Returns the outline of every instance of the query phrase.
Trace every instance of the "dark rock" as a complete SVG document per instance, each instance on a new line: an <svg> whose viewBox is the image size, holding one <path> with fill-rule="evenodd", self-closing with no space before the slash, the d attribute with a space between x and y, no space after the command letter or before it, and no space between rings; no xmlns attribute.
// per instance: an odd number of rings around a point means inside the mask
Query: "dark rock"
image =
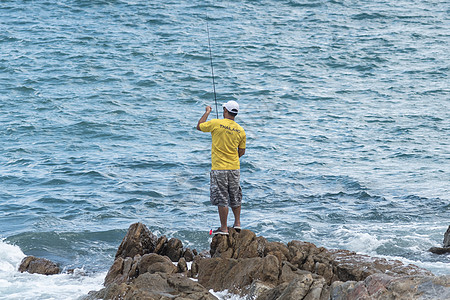
<svg viewBox="0 0 450 300"><path fill-rule="evenodd" d="M52 275L60 273L60 268L53 262L49 260L43 258L39 258L32 256L26 256L22 261L19 267L19 272L27 272L33 274Z"/></svg>
<svg viewBox="0 0 450 300"><path fill-rule="evenodd" d="M186 261L183 257L178 261L177 268L178 273L183 273L188 271L188 269Z"/></svg>
<svg viewBox="0 0 450 300"><path fill-rule="evenodd" d="M157 240L156 236L151 233L144 224L140 223L133 223L129 228L127 233L119 247L115 257L117 258L121 257L122 258L130 257L132 258L136 255L142 255L154 252L156 245Z"/></svg>
<svg viewBox="0 0 450 300"><path fill-rule="evenodd" d="M440 254L438 255L450 253L450 247L443 248L439 247L433 247L429 249L429 251L435 254Z"/></svg>
<svg viewBox="0 0 450 300"><path fill-rule="evenodd" d="M189 277L196 278L198 276L199 268L199 262L204 259L204 258L200 256L196 256L194 259L194 260L191 265L191 268L188 273Z"/></svg>
<svg viewBox="0 0 450 300"><path fill-rule="evenodd" d="M158 238L155 248L153 252L157 254L164 255L165 255L166 251L167 244L168 240L166 236L162 236Z"/></svg>
<svg viewBox="0 0 450 300"><path fill-rule="evenodd" d="M439 254L440 255L450 253L450 225L444 235L443 246L444 247L433 247L428 250L429 251L435 254Z"/></svg>
<svg viewBox="0 0 450 300"><path fill-rule="evenodd" d="M450 247L450 225L444 235L443 247L445 248L446 247Z"/></svg>
<svg viewBox="0 0 450 300"><path fill-rule="evenodd" d="M187 247L183 254L184 259L185 257L186 262L192 262L194 260L194 256L195 256L193 251L192 251L188 248ZM195 248L194 251L196 252Z"/></svg>
<svg viewBox="0 0 450 300"><path fill-rule="evenodd" d="M181 241L179 239L171 238L167 243L165 255L169 257L173 262L178 262L182 255L183 250L183 246Z"/></svg>

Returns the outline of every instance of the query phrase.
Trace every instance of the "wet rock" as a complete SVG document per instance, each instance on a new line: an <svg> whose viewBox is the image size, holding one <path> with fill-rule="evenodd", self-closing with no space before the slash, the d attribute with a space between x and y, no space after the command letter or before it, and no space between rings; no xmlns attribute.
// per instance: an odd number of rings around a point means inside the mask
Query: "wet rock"
<svg viewBox="0 0 450 300"><path fill-rule="evenodd" d="M441 255L442 254L446 254L450 253L450 225L444 235L443 246L444 247L433 247L429 249L430 252Z"/></svg>
<svg viewBox="0 0 450 300"><path fill-rule="evenodd" d="M440 255L450 253L450 247L443 248L439 247L433 247L429 249L429 251L435 254L439 254Z"/></svg>
<svg viewBox="0 0 450 300"><path fill-rule="evenodd" d="M132 258L136 255L142 255L154 252L156 245L157 239L155 235L149 231L145 225L141 223L133 223L129 228L127 233L119 247L115 257L117 258L121 257L122 258L130 257Z"/></svg>
<svg viewBox="0 0 450 300"><path fill-rule="evenodd" d="M446 248L446 247L450 247L450 225L444 235L443 247Z"/></svg>
<svg viewBox="0 0 450 300"><path fill-rule="evenodd" d="M32 256L26 256L22 261L19 267L19 272L27 272L33 274L52 275L60 273L60 268L53 262L49 260L43 258L39 258Z"/></svg>

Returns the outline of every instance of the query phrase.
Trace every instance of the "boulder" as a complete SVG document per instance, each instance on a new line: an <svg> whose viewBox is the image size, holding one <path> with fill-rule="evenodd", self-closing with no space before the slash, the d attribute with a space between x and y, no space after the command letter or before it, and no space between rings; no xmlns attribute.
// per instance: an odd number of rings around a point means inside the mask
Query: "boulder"
<svg viewBox="0 0 450 300"><path fill-rule="evenodd" d="M237 259L242 258L246 258L263 257L264 253L265 245L267 242L264 238L255 236L257 235L249 230L242 230L238 233L234 228L229 228L229 235L215 235L212 240L210 253L211 257L232 258Z"/></svg>
<svg viewBox="0 0 450 300"><path fill-rule="evenodd" d="M184 259L185 257L186 262L192 262L194 259L195 254L194 253L191 249L187 248L186 248L183 254Z"/></svg>
<svg viewBox="0 0 450 300"><path fill-rule="evenodd" d="M177 272L180 273L184 273L188 271L188 267L186 261L184 257L183 257L178 261L177 268Z"/></svg>
<svg viewBox="0 0 450 300"><path fill-rule="evenodd" d="M174 262L178 262L182 255L183 251L183 247L182 243L179 239L171 238L167 243L166 249L166 253L163 254L167 256Z"/></svg>
<svg viewBox="0 0 450 300"><path fill-rule="evenodd" d="M446 247L450 247L450 225L444 235L443 247L446 248Z"/></svg>
<svg viewBox="0 0 450 300"><path fill-rule="evenodd" d="M433 247L428 250L429 251L435 254L440 254L438 255L450 253L450 225L447 230L444 234L443 247Z"/></svg>
<svg viewBox="0 0 450 300"><path fill-rule="evenodd" d="M255 281L265 282L265 284L278 285L279 263L277 258L271 254L263 258L232 259L228 258L208 258L200 260L198 267L199 272L198 277L198 282L207 288L216 291L228 290L234 293L238 293L247 288Z"/></svg>
<svg viewBox="0 0 450 300"><path fill-rule="evenodd" d="M52 275L60 273L60 268L53 262L44 258L39 258L32 256L27 256L22 260L18 270L22 273L27 272L33 274Z"/></svg>
<svg viewBox="0 0 450 300"><path fill-rule="evenodd" d="M132 258L137 255L142 255L154 252L156 245L157 241L157 237L152 233L148 229L144 224L140 223L133 223L129 228L127 233L119 247L115 257L116 259L120 257L125 259L127 256Z"/></svg>
<svg viewBox="0 0 450 300"><path fill-rule="evenodd" d="M450 253L450 247L444 247L446 248L438 247L433 247L429 249L429 251L435 254L440 254L438 255Z"/></svg>
<svg viewBox="0 0 450 300"><path fill-rule="evenodd" d="M88 296L83 299L85 300L102 299L122 299L127 300L144 299L149 300L188 299L211 300L216 300L217 298L212 295L201 285L180 274L152 273L146 273L142 274L135 279L128 283L122 283L120 284L114 283L97 292L90 292Z"/></svg>
<svg viewBox="0 0 450 300"><path fill-rule="evenodd" d="M152 274L157 272L171 274L176 272L177 268L167 256L161 256L152 252L151 254L147 254L141 257L141 259L137 262L138 266L137 265L139 274L149 273Z"/></svg>

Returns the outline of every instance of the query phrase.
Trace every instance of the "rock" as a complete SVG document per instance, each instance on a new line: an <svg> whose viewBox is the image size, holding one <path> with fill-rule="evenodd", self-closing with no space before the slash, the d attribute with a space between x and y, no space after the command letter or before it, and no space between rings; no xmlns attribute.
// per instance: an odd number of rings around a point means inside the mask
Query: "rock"
<svg viewBox="0 0 450 300"><path fill-rule="evenodd" d="M440 254L438 255L450 253L450 247L443 248L439 247L433 247L429 249L429 251L435 254Z"/></svg>
<svg viewBox="0 0 450 300"><path fill-rule="evenodd" d="M242 289L248 287L256 280L269 284L278 285L279 267L279 263L277 258L271 254L266 257L262 258L232 259L214 258L202 259L199 263L199 267L198 282L207 288L216 291L228 290L234 293L240 293Z"/></svg>
<svg viewBox="0 0 450 300"><path fill-rule="evenodd" d="M443 247L445 248L446 247L450 247L450 225L444 235Z"/></svg>
<svg viewBox="0 0 450 300"><path fill-rule="evenodd" d="M147 300L186 299L213 300L217 299L202 286L186 277L181 274L149 273L148 272L139 276L132 281L126 284L124 283L120 284L114 283L97 292L92 292L83 300L94 299L122 299L126 300L143 299Z"/></svg>
<svg viewBox="0 0 450 300"><path fill-rule="evenodd" d="M262 244L263 246L264 244L264 256L271 255L273 255L277 257L280 263L284 261L289 261L290 257L289 254L289 250L287 246L279 242L273 242L261 243L260 241L260 248Z"/></svg>
<svg viewBox="0 0 450 300"><path fill-rule="evenodd" d="M295 279L297 280L292 280L283 292L277 299L278 300L302 299L307 295L314 280L312 277L311 273L307 274L305 274L299 278Z"/></svg>
<svg viewBox="0 0 450 300"><path fill-rule="evenodd" d="M196 256L194 259L194 260L191 265L191 268L188 273L189 277L196 278L197 278L199 269L199 262L204 259L204 258L200 256Z"/></svg>
<svg viewBox="0 0 450 300"><path fill-rule="evenodd" d="M133 223L129 228L127 233L119 247L115 257L116 258L122 257L123 258L129 257L133 258L137 254L142 255L154 252L156 245L157 240L156 236L151 233L144 224L140 223Z"/></svg>
<svg viewBox="0 0 450 300"><path fill-rule="evenodd" d="M425 270L413 265L404 265L399 261L391 261L381 258L373 258L366 255L362 255L346 250L328 250L324 248L319 248L310 243L295 241L288 243L290 262L300 269L315 273L324 277L329 285L335 281L361 281L373 274L380 273L386 273L393 276L412 275L431 275L431 272Z"/></svg>
<svg viewBox="0 0 450 300"><path fill-rule="evenodd" d="M168 242L166 247L166 251L165 255L169 257L173 262L178 262L182 255L183 250L183 246L181 241L179 239L171 238Z"/></svg>
<svg viewBox="0 0 450 300"><path fill-rule="evenodd" d="M273 290L276 287L272 284L265 283L259 280L254 280L251 285L247 288L247 299L257 299L262 300L264 296L263 295L273 296L269 293L269 292ZM272 299L274 298L269 298Z"/></svg>
<svg viewBox="0 0 450 300"><path fill-rule="evenodd" d="M166 254L166 248L168 240L166 236L161 236L157 241L155 248L153 252L159 254L164 255L165 252Z"/></svg>
<svg viewBox="0 0 450 300"><path fill-rule="evenodd" d="M176 272L177 268L168 257L159 255L154 253L150 253L152 254L147 254L142 257L138 262L138 266L139 274L149 273L152 274L157 272L171 274Z"/></svg>
<svg viewBox="0 0 450 300"><path fill-rule="evenodd" d="M211 245L211 249L210 251L211 257L232 258L236 259L243 258L263 257L264 253L265 245L267 242L264 238L260 237L256 237L256 234L249 230L241 230L239 234L234 228L229 228L229 235L218 235L214 236Z"/></svg>
<svg viewBox="0 0 450 300"><path fill-rule="evenodd" d="M440 254L438 255L450 253L450 225L444 235L443 246L444 247L433 247L428 250L429 251L435 254Z"/></svg>
<svg viewBox="0 0 450 300"><path fill-rule="evenodd" d="M86 299L153 299L161 300L216 299L207 290L221 291L227 290L247 299L268 300L302 299L306 300L369 299L450 299L450 276L435 277L428 271L413 265L405 265L398 261L366 256L345 250L329 250L307 242L291 241L287 245L277 242L270 242L248 230L237 232L230 227L228 236L218 235L213 237L209 251L205 250L198 255L196 251L184 250L180 240L163 236L157 239L143 224L137 223L131 226L118 251L117 257L105 278L105 288L97 292L90 293ZM187 270L187 259L193 259L191 270ZM190 280L188 276L198 278L198 282ZM177 267L173 263L176 258L178 262Z"/></svg>
<svg viewBox="0 0 450 300"><path fill-rule="evenodd" d="M186 262L191 262L193 261L195 256L193 251L192 251L188 248L187 247L183 254L184 259L185 257ZM194 251L196 252L195 248Z"/></svg>
<svg viewBox="0 0 450 300"><path fill-rule="evenodd" d="M177 267L178 274L179 273L183 273L188 271L187 263L186 262L185 258L182 257L178 262Z"/></svg>
<svg viewBox="0 0 450 300"><path fill-rule="evenodd" d="M373 300L392 299L406 300L425 299L432 299L439 300L450 299L450 276L443 276L439 277L431 276L412 276L394 277L383 274L375 274L368 277L363 281L357 282L353 281L343 282L335 281L331 287L331 299L336 300L344 300L369 299Z"/></svg>
<svg viewBox="0 0 450 300"><path fill-rule="evenodd" d="M127 274L124 275L122 271L123 271L123 264L124 260L121 256L114 261L112 266L110 268L105 278L104 284L105 286L109 285L113 283L117 283L119 284L126 281L127 277Z"/></svg>
<svg viewBox="0 0 450 300"><path fill-rule="evenodd" d="M32 256L26 256L22 261L18 269L20 273L27 272L33 274L52 275L60 273L60 268L53 262L49 260L43 258L39 258Z"/></svg>

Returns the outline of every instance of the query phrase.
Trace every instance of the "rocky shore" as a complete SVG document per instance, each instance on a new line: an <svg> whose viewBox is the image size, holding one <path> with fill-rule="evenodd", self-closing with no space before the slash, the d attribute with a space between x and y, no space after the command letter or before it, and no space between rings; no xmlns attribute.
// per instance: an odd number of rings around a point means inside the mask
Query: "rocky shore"
<svg viewBox="0 0 450 300"><path fill-rule="evenodd" d="M212 292L223 291L241 296L242 299L269 300L303 299L307 300L398 299L450 299L450 276L435 276L428 271L413 265L405 265L399 261L375 258L345 250L329 250L307 242L292 241L287 244L276 242L270 242L248 230L237 231L231 228L229 236L219 235L213 237L210 250L199 253L195 250L184 248L180 240L163 236L157 238L143 223L136 223L131 225L118 250L104 282L104 288L99 291L92 291L83 300L104 299L121 299L178 300L195 299L204 300L217 299ZM26 258L21 271L31 271L37 268L37 259ZM56 266L45 260L41 263L48 274L56 271Z"/></svg>
<svg viewBox="0 0 450 300"><path fill-rule="evenodd" d="M231 228L228 236L220 235L214 236L209 253L197 253L197 251L183 248L181 241L163 236L158 238L141 223L136 223L131 225L117 252L114 262L105 278L104 289L90 293L85 299L153 299L157 300L176 299L217 299L210 291L224 291L240 295L244 299L266 300L303 299L307 300L352 299L450 299L450 276L434 276L428 271L413 265L405 265L400 262L371 257L344 250L330 250L318 247L311 243L298 241L292 241L287 244L269 241L248 230L238 232Z"/></svg>

